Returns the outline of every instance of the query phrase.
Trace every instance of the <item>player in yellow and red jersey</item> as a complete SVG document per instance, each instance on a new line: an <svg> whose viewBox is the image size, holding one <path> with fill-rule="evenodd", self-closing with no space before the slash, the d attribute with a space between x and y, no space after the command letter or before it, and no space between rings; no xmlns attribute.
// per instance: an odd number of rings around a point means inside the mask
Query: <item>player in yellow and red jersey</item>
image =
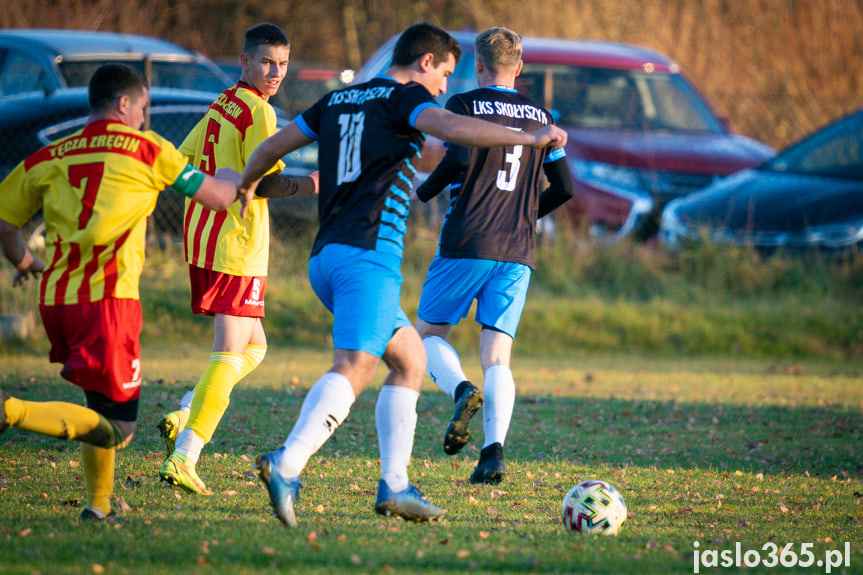
<svg viewBox="0 0 863 575"><path fill-rule="evenodd" d="M190 273L192 311L214 317L214 341L209 364L193 390L182 399L180 410L166 414L157 426L166 442L167 457L159 472L161 479L191 492L205 494L209 492L195 470L202 448L211 438L228 406L233 387L260 364L266 352L266 338L261 319L265 315L264 299L267 283L269 243L269 212L266 198L313 194L317 191L314 177L288 178L278 175L285 165L279 160L256 191L261 198L251 200L244 218L239 204L221 212L214 211L193 200L187 200L184 219L185 251ZM290 52L289 38L274 24L262 23L246 30L240 59L243 71L238 83L221 94L179 148L204 172L212 174L218 168L226 167L241 171L257 145L276 131L276 113L267 100L276 94L286 74Z"/></svg>
<svg viewBox="0 0 863 575"><path fill-rule="evenodd" d="M84 390L88 407L62 402L33 402L11 397L0 389L0 433L10 426L62 439L80 440L87 496L81 519L101 520L113 517L110 499L113 491L115 452L131 442L136 423L141 384L140 337L142 318L138 287L145 254L146 219L154 210L158 194L168 186L214 210L224 210L238 198L235 182L214 179L196 168L167 140L152 131L139 132L150 97L145 78L131 68L117 63L98 68L89 83L90 118L82 130L43 148L21 162L0 185L0 246L5 257L17 268L13 286L41 274L40 312L51 346L50 361L64 364L60 375ZM41 208L45 217L48 266L32 255L24 243L19 229Z"/></svg>

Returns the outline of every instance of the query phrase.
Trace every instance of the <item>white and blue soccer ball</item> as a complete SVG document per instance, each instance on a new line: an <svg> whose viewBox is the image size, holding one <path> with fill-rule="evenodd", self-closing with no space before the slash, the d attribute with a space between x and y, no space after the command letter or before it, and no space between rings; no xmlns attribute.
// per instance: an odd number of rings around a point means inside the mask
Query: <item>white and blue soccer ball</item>
<svg viewBox="0 0 863 575"><path fill-rule="evenodd" d="M562 521L567 531L574 534L589 535L616 535L627 516L626 506L622 495L609 483L599 480L588 480L575 485L564 497L562 507Z"/></svg>

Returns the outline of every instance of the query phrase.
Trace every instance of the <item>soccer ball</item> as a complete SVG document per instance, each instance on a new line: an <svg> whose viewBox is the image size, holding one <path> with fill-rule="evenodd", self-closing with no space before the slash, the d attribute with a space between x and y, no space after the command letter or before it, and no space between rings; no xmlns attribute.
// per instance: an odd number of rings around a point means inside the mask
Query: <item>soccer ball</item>
<svg viewBox="0 0 863 575"><path fill-rule="evenodd" d="M587 535L616 535L627 516L626 506L622 496L614 487L605 481L595 480L588 480L575 485L566 495L563 500L562 511L562 520L565 528L571 533Z"/></svg>

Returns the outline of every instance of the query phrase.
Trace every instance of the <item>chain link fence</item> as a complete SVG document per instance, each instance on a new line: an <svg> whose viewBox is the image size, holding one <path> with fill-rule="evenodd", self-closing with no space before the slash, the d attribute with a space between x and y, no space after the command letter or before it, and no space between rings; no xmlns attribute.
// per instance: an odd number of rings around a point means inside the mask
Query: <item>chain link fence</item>
<svg viewBox="0 0 863 575"><path fill-rule="evenodd" d="M84 125L88 113L86 95L83 91L71 91L46 97L40 94L0 99L0 178L5 178L19 162L48 143L72 133ZM214 97L211 93L190 94L182 104L153 91L153 103L149 110L149 122L152 129L178 146L205 113ZM183 231L184 197L169 188L161 194L149 223L149 241L162 247L181 240ZM316 198L308 197L269 200L274 233L292 235L306 231L316 225ZM288 157L290 175L299 176L309 173L314 167L317 155L314 146ZM41 214L37 214L24 228L24 232L38 247L40 235L43 231Z"/></svg>
<svg viewBox="0 0 863 575"><path fill-rule="evenodd" d="M760 95L719 94L713 97L714 106L731 121L733 130L755 138L780 150L822 126L821 118L838 117L854 109L854 103L843 101L820 101L812 97L783 95ZM54 95L48 98L38 94L31 97L0 99L0 176L5 177L17 163L44 145L81 127L87 118L86 95ZM212 94L201 93L196 100L179 103L162 102L159 95L154 93L150 116L151 128L178 145L205 112L212 99ZM270 200L271 228L275 236L294 236L307 233L315 228L317 221L316 197ZM161 194L150 222L150 242L162 246L182 240L184 200L179 194L170 189ZM439 201L426 204L417 201L411 210L414 221L436 230L446 207L446 198L439 197ZM297 177L315 170L317 151L314 145L288 156L288 173ZM37 216L24 230L32 234L42 219Z"/></svg>

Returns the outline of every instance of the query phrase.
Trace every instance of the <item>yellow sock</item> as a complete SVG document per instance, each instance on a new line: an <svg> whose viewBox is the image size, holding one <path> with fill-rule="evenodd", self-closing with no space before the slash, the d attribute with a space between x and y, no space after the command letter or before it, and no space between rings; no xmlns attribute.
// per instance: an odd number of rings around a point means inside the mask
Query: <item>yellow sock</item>
<svg viewBox="0 0 863 575"><path fill-rule="evenodd" d="M116 425L92 409L80 405L64 402L35 402L9 397L5 404L7 419L10 425L20 429L65 440L77 440L104 447L114 447L123 443L125 437Z"/></svg>
<svg viewBox="0 0 863 575"><path fill-rule="evenodd" d="M214 352L211 356L209 366L196 385L186 429L192 429L198 437L202 438L205 442L209 442L230 402L230 394L234 386L242 377L242 370L244 359L243 354L228 352Z"/></svg>
<svg viewBox="0 0 863 575"><path fill-rule="evenodd" d="M111 513L111 496L113 492L115 459L115 448L105 449L86 443L81 443L81 452L86 490L86 506L100 509L107 515Z"/></svg>
<svg viewBox="0 0 863 575"><path fill-rule="evenodd" d="M241 371L240 379L242 379L257 367L262 361L266 355L267 347L266 345L255 345L249 344L243 356L243 365Z"/></svg>

